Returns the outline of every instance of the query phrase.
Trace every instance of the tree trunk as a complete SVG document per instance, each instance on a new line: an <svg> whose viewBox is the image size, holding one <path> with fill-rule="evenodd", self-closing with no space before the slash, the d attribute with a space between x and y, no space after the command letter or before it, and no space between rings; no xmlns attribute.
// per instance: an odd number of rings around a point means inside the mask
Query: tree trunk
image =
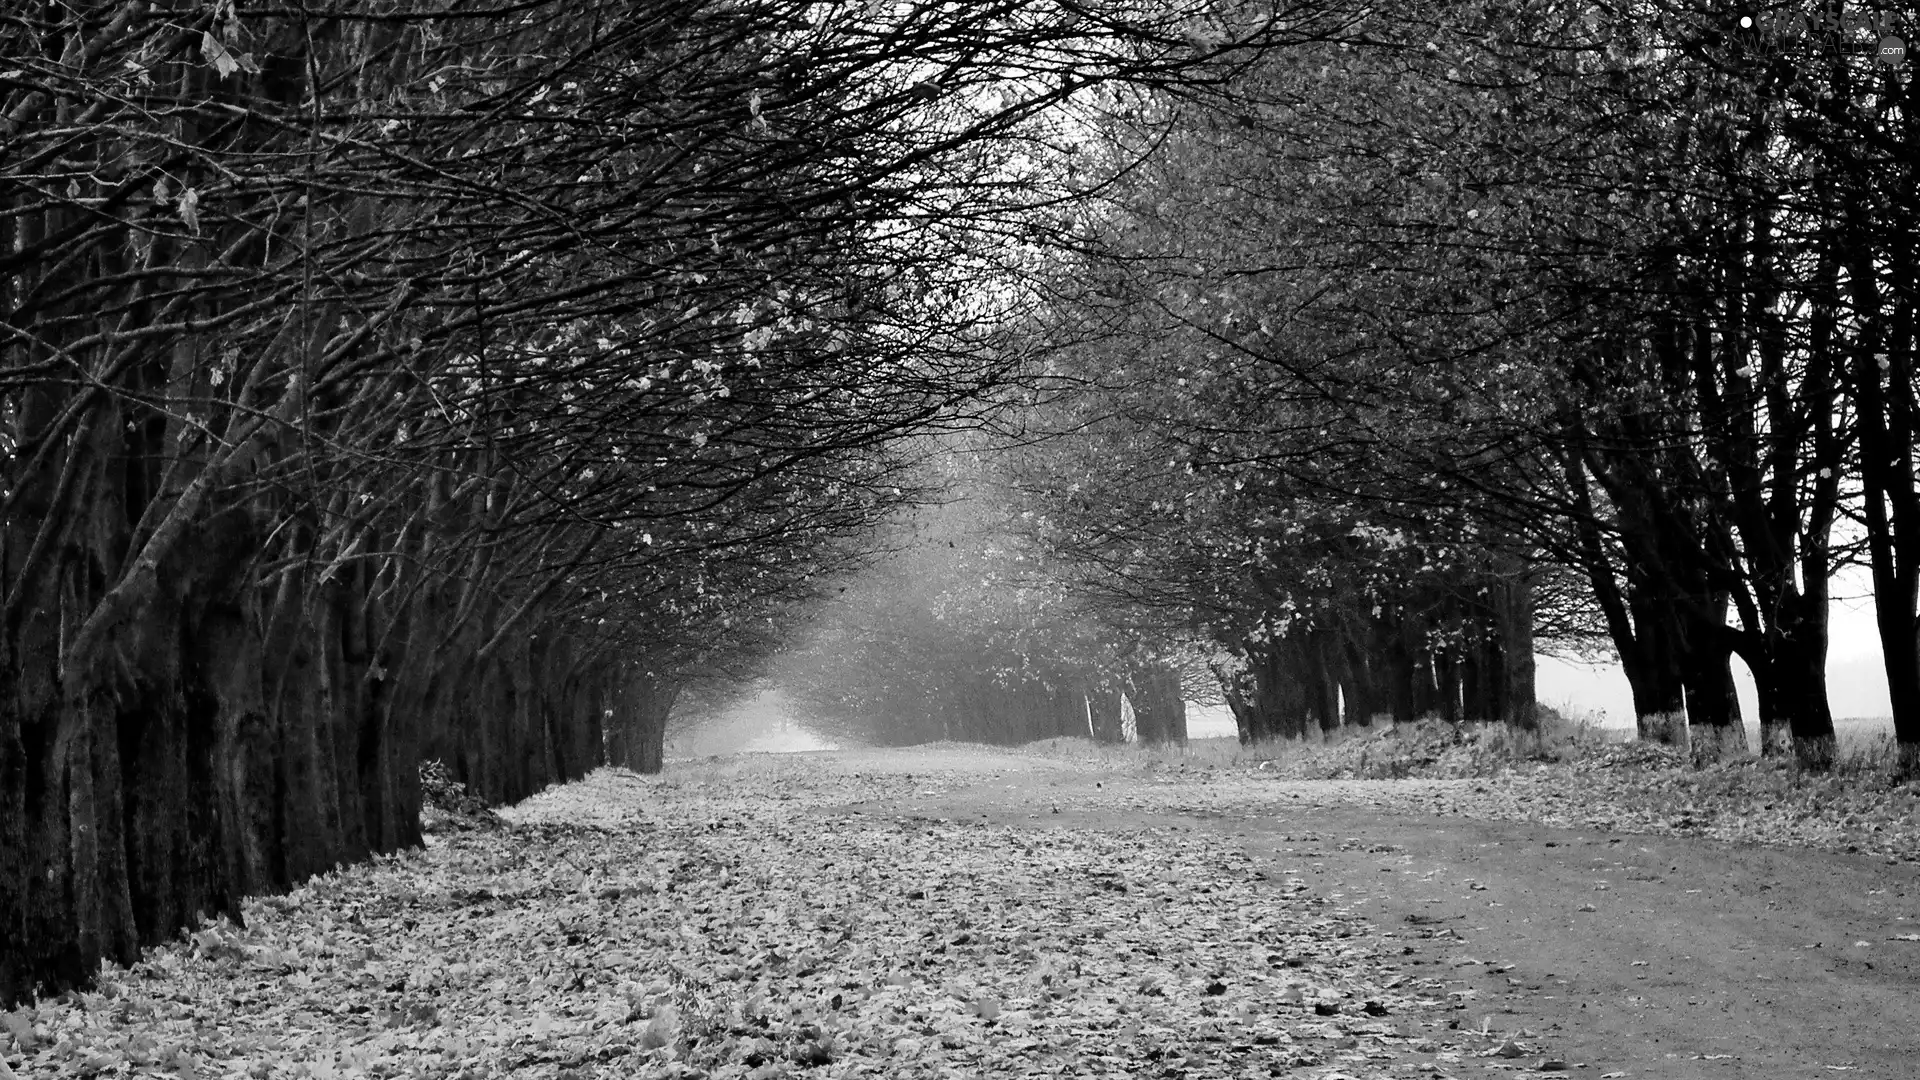
<svg viewBox="0 0 1920 1080"><path fill-rule="evenodd" d="M1848 369L1857 411L1869 562L1872 575L1877 627L1882 647L1897 747L1895 774L1902 779L1920 778L1920 468L1913 453L1920 442L1920 410L1915 289L1920 283L1920 251L1909 229L1887 231L1892 249L1887 260L1888 300L1893 301L1884 341L1864 341L1856 349ZM1867 270L1869 278L1851 282L1856 310L1878 311L1884 308L1871 256L1857 261L1856 272ZM1864 235L1870 230L1866 208L1854 207L1849 224Z"/></svg>
<svg viewBox="0 0 1920 1080"><path fill-rule="evenodd" d="M1252 680L1244 667L1235 667L1216 662L1209 664L1217 681L1224 701L1234 717L1238 742L1247 747L1257 741L1257 719L1253 711L1252 696Z"/></svg>
<svg viewBox="0 0 1920 1080"><path fill-rule="evenodd" d="M1797 764L1816 773L1830 770L1835 763L1837 746L1825 681L1825 638L1816 644L1778 640L1771 642L1766 657L1756 664L1749 661L1755 677L1763 730L1786 731Z"/></svg>
<svg viewBox="0 0 1920 1080"><path fill-rule="evenodd" d="M1290 677L1278 642L1268 640L1242 644L1232 666L1216 665L1215 671L1221 682L1222 692L1234 714L1241 744L1251 745L1297 735L1304 718L1304 710L1297 698L1297 680Z"/></svg>
<svg viewBox="0 0 1920 1080"><path fill-rule="evenodd" d="M1498 705L1497 719L1511 730L1537 739L1539 732L1534 635L1534 590L1531 569L1517 562L1503 569L1504 575L1494 590L1496 601L1494 638L1501 656L1501 683L1497 689Z"/></svg>
<svg viewBox="0 0 1920 1080"><path fill-rule="evenodd" d="M1414 647L1408 642L1397 639L1388 651L1388 671L1392 721L1396 726L1414 724L1421 716L1422 687L1421 682L1423 673Z"/></svg>
<svg viewBox="0 0 1920 1080"><path fill-rule="evenodd" d="M1341 685L1342 711L1343 723L1361 727L1369 726L1381 710L1377 684L1380 666L1372 661L1362 643L1350 637L1344 642L1344 665Z"/></svg>
<svg viewBox="0 0 1920 1080"><path fill-rule="evenodd" d="M649 673L633 672L626 677L613 706L614 714L608 722L609 740L607 759L610 764L647 774L656 774L662 770L664 762L664 737L672 708L680 693L680 686L670 679Z"/></svg>
<svg viewBox="0 0 1920 1080"><path fill-rule="evenodd" d="M1685 689L1690 755L1697 766L1745 755L1747 750L1745 730L1735 685L1730 668L1730 652L1724 638L1724 614L1719 622L1697 623L1690 629L1682 659L1682 678ZM1717 608L1724 613L1726 597L1717 600Z"/></svg>
<svg viewBox="0 0 1920 1080"><path fill-rule="evenodd" d="M1049 695L1049 713L1051 721L1045 737L1088 737L1089 731L1086 697L1084 691L1071 683L1052 688Z"/></svg>
<svg viewBox="0 0 1920 1080"><path fill-rule="evenodd" d="M1096 742L1104 744L1118 744L1124 741L1121 710L1122 706L1122 692L1118 687L1102 685L1091 690L1088 695L1090 715L1091 735Z"/></svg>
<svg viewBox="0 0 1920 1080"><path fill-rule="evenodd" d="M1170 664L1150 660L1138 663L1129 671L1127 694L1133 705L1137 735L1142 745L1187 745L1186 703L1183 697L1179 670Z"/></svg>
<svg viewBox="0 0 1920 1080"><path fill-rule="evenodd" d="M1452 648L1446 645L1438 645L1429 648L1426 653L1430 684L1427 703L1422 715L1434 714L1450 725L1458 725L1461 721L1461 674L1458 660Z"/></svg>
<svg viewBox="0 0 1920 1080"><path fill-rule="evenodd" d="M1676 626L1675 601L1651 595L1645 588L1632 588L1628 601L1633 620L1631 651L1620 656L1633 692L1639 740L1674 746L1685 736L1685 691L1680 656L1685 645Z"/></svg>
<svg viewBox="0 0 1920 1080"><path fill-rule="evenodd" d="M1303 636L1301 646L1305 663L1304 678L1308 710L1308 723L1316 726L1322 740L1331 740L1336 737L1340 723L1338 678L1333 663L1332 648L1324 631L1316 631Z"/></svg>

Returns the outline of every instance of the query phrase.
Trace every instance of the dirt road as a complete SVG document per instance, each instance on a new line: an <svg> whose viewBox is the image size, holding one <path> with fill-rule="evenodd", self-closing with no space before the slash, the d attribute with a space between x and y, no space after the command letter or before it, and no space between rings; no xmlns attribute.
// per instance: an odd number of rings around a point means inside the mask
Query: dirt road
<svg viewBox="0 0 1920 1080"><path fill-rule="evenodd" d="M730 758L672 765L656 778L605 769L409 851L318 877L286 896L249 899L245 926L217 924L102 974L97 987L0 1014L0 1078L168 1075L258 1079L775 1080L1143 1077L1155 1080L1533 1080L1564 1075L1606 1080L1853 1077L1898 1080L1920 1076L1920 863L1883 858L1512 822L1519 786L1488 781L1285 781L1266 773L1110 754L1094 759L949 747Z"/></svg>
<svg viewBox="0 0 1920 1080"><path fill-rule="evenodd" d="M1010 771L989 781L956 783L937 797L897 798L868 805L869 811L1042 829L1128 829L1173 824L1230 838L1267 870L1277 889L1290 879L1367 917L1377 930L1408 939L1400 960L1409 975L1444 978L1457 998L1462 1027L1536 1031L1570 1070L1589 1076L1728 1078L1866 1077L1906 1080L1920 1075L1920 939L1920 883L1915 866L1856 854L1732 845L1705 839L1577 831L1471 818L1472 781L1265 782L1183 809L1182 784L1204 792L1234 785L1200 779L1152 780L1164 809L1128 809L1141 777ZM1437 816L1416 811L1436 791L1469 810ZM1497 1058L1486 1058L1482 1069L1512 1068Z"/></svg>

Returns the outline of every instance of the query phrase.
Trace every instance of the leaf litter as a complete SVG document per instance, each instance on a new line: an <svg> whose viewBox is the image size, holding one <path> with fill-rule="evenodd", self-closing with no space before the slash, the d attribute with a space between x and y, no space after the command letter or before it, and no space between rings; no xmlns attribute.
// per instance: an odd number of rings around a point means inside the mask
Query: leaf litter
<svg viewBox="0 0 1920 1080"><path fill-rule="evenodd" d="M1360 806L1385 812L1451 815L1578 829L1709 838L1722 841L1850 852L1906 862L1920 861L1920 783L1896 784L1871 763L1822 775L1801 771L1788 760L1746 757L1695 768L1681 751L1653 744L1604 742L1563 748L1558 761L1518 758L1502 746L1499 729L1460 727L1424 720L1329 744L1287 744L1279 758L1173 762L1151 757L1122 765L1124 771L1154 783L1123 786L1125 794L1096 792L1082 806L1150 811L1178 810L1227 818L1269 816L1287 804ZM1065 758L1114 764L1126 759L1110 751L1099 756L1077 746L1061 746L1054 753Z"/></svg>
<svg viewBox="0 0 1920 1080"><path fill-rule="evenodd" d="M983 822L846 813L848 802L925 797L1025 768L1041 778L1075 771L1038 762L950 755L942 771L863 773L858 754L830 766L754 763L654 779L608 769L502 812L505 828L444 827L424 848L323 875L285 896L248 899L244 929L221 921L149 953L131 969L105 968L96 986L0 1015L0 1062L19 1077L180 1076L183 1080L409 1078L793 1077L1153 1076L1175 1080L1275 1075L1323 1080L1446 1077L1469 1067L1517 1075L1566 1067L1524 1036L1456 1028L1463 993L1398 969L1399 937L1296 882L1271 883L1231 840L1180 827L1022 830Z"/></svg>

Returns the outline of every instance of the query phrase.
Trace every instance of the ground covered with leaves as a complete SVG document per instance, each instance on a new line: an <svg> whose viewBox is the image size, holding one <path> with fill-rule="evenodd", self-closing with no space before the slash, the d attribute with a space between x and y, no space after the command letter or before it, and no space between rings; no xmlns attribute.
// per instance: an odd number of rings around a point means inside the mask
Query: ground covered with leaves
<svg viewBox="0 0 1920 1080"><path fill-rule="evenodd" d="M1329 746L1299 748L1274 762L1269 772L1284 778L1443 778L1471 780L1448 809L1476 816L1577 828L1701 836L1732 842L1820 848L1920 861L1920 785L1891 783L1884 767L1892 753L1885 747L1862 746L1835 772L1812 775L1787 760L1745 756L1696 769L1679 749L1637 742L1565 741L1550 747L1552 760L1513 755L1498 729L1463 729L1432 720Z"/></svg>
<svg viewBox="0 0 1920 1080"><path fill-rule="evenodd" d="M1244 751L1230 740L1210 740L1181 754L1095 748L1088 740L1054 740L1034 752L1073 763L1094 763L1155 782L1144 789L1124 787L1094 797L1102 806L1147 809L1186 806L1219 813L1257 816L1291 799L1378 808L1391 813L1458 814L1481 819L1636 833L1706 837L1723 841L1861 853L1920 863L1920 784L1891 783L1883 766L1889 755L1864 747L1839 769L1826 775L1806 773L1787 760L1751 756L1696 768L1679 749L1643 743L1562 739L1544 756L1514 754L1499 729L1460 728L1434 720L1412 725L1382 728L1334 743L1283 744ZM1174 788L1191 794L1152 794L1155 788Z"/></svg>
<svg viewBox="0 0 1920 1080"><path fill-rule="evenodd" d="M1230 843L1181 828L1043 831L827 811L851 795L917 795L965 778L768 769L682 781L605 772L506 812L507 828L447 828L424 850L325 875L288 896L249 901L246 928L216 924L126 970L106 971L96 988L5 1015L6 1071L29 1076L171 1075L189 1078L489 1077L1061 1076L1443 1076L1467 1055L1506 1053L1495 1061L1559 1067L1543 1049L1519 1040L1461 1036L1443 984L1410 977L1393 965L1398 943L1293 881L1270 880Z"/></svg>
<svg viewBox="0 0 1920 1080"><path fill-rule="evenodd" d="M245 928L220 922L102 977L96 987L0 1015L0 1077L413 1078L1144 1076L1177 1080L1256 1076L1357 1080L1562 1073L1623 1077L1603 1062L1571 1060L1533 1029L1494 1023L1454 965L1410 958L1446 927L1369 917L1303 871L1256 859L1224 829L1180 824L1294 821L1334 808L1430 818L1452 815L1870 850L1896 860L1920 856L1911 792L1790 777L1764 768L1694 771L1632 751L1568 764L1533 763L1468 777L1361 778L1384 751L1362 747L1288 761L1137 756L1122 761L1068 746L1017 753L951 747L722 760L674 767L658 778L608 770L495 815L432 775L428 848L322 876L287 896L249 900Z"/></svg>

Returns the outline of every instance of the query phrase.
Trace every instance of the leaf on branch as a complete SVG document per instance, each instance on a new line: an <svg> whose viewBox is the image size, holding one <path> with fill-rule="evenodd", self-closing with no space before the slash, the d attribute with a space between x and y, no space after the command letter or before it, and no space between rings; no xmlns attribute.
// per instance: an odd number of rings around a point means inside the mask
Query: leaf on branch
<svg viewBox="0 0 1920 1080"><path fill-rule="evenodd" d="M200 199L196 189L188 188L181 193L176 203L176 210L183 223L197 236L200 231L198 209Z"/></svg>
<svg viewBox="0 0 1920 1080"><path fill-rule="evenodd" d="M222 79L232 76L235 72L244 70L254 75L260 71L258 65L250 53L237 54L210 32L203 32L201 50L204 57Z"/></svg>
<svg viewBox="0 0 1920 1080"><path fill-rule="evenodd" d="M1217 50L1225 43L1225 36L1216 31L1199 27L1189 27L1182 32L1192 46L1197 50L1208 52Z"/></svg>

